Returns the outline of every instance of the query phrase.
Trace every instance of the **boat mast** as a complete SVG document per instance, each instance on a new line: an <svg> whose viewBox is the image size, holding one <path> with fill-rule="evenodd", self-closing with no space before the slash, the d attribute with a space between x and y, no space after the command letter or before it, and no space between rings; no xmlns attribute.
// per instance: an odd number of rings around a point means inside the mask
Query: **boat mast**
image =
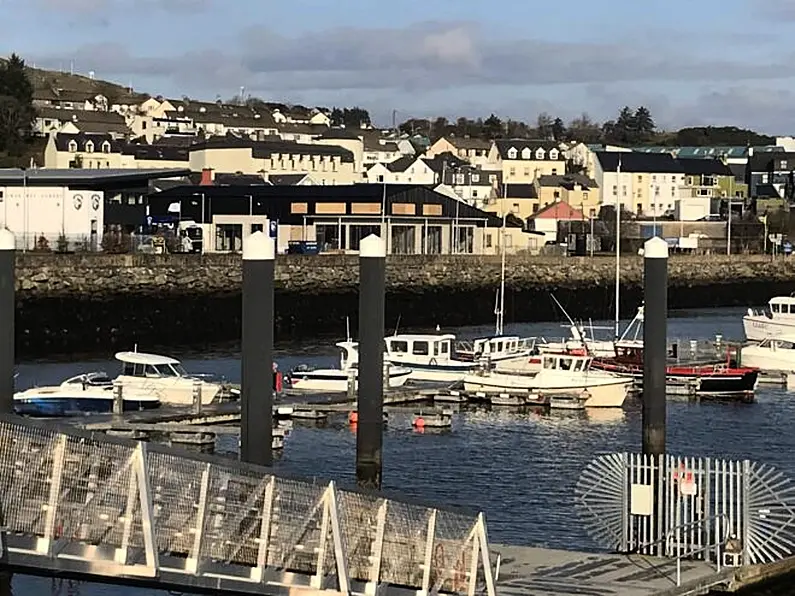
<svg viewBox="0 0 795 596"><path fill-rule="evenodd" d="M503 184L504 193L502 209L503 211L503 216L501 236L501 276L499 300L499 305L497 311L497 319L495 333L498 337L503 334L504 311L505 287L506 259L505 243L506 241L506 222L507 212L505 209L505 201L507 193L507 186Z"/></svg>
<svg viewBox="0 0 795 596"><path fill-rule="evenodd" d="M619 340L620 304L620 233L621 211L621 186L620 182L621 166L621 153L619 152L616 172L617 176L616 181L616 246L615 273L615 339Z"/></svg>

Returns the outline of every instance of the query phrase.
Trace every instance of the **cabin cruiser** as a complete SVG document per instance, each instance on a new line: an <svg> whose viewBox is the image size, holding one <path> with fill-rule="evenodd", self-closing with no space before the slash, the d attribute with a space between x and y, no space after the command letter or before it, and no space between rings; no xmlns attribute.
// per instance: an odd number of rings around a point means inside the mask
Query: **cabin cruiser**
<svg viewBox="0 0 795 596"><path fill-rule="evenodd" d="M15 413L20 415L53 417L108 413L112 413L115 399L113 381L104 373L88 373L69 378L57 386L34 387L24 391L15 393L13 397ZM147 392L122 391L123 411L136 411L156 408L160 406L160 401L157 396Z"/></svg>
<svg viewBox="0 0 795 596"><path fill-rule="evenodd" d="M768 338L784 336L795 337L795 295L789 296L781 296L770 299L767 311L760 311L749 308L743 319L743 328L748 341L761 341Z"/></svg>
<svg viewBox="0 0 795 596"><path fill-rule="evenodd" d="M312 391L345 392L348 388L349 378L353 378L354 385L358 390L358 342L347 340L336 344L340 349L340 368L314 369L299 367L293 370L289 375L291 387L297 390ZM388 373L388 388L397 388L403 386L412 374L410 369L398 366L393 366L387 363L384 370L385 378Z"/></svg>
<svg viewBox="0 0 795 596"><path fill-rule="evenodd" d="M396 334L385 338L385 362L410 369L412 380L451 383L462 380L464 376L483 366L491 366L502 362L521 361L529 357L535 350L535 338L499 335L466 341L457 341L454 334Z"/></svg>
<svg viewBox="0 0 795 596"><path fill-rule="evenodd" d="M588 356L568 354L546 354L541 356L541 370L534 374L513 374L500 372L476 371L464 377L464 389L468 392L501 393L524 392L548 395L567 394L576 393L582 395L585 407L621 407L633 386L633 378L591 369L593 359Z"/></svg>
<svg viewBox="0 0 795 596"><path fill-rule="evenodd" d="M795 332L788 336L773 337L764 339L758 344L747 345L741 348L740 355L740 361L744 367L758 368L763 371L780 372L795 372Z"/></svg>
<svg viewBox="0 0 795 596"><path fill-rule="evenodd" d="M203 405L231 398L236 394L227 384L211 380L204 375L189 375L178 360L165 356L135 351L118 352L114 357L122 363L122 373L115 379L123 385L123 392L146 393L157 396L163 404L188 405L194 403L194 390L201 389L201 401Z"/></svg>

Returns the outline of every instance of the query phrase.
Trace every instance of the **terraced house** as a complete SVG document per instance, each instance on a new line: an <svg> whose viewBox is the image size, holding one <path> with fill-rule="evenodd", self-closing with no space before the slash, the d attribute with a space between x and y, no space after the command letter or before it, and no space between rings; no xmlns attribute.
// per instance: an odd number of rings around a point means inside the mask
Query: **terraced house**
<svg viewBox="0 0 795 596"><path fill-rule="evenodd" d="M519 139L500 139L492 142L485 169L501 171L502 181L507 184L532 184L538 177L546 175L561 175L566 173L566 163L564 154L554 141L550 141Z"/></svg>

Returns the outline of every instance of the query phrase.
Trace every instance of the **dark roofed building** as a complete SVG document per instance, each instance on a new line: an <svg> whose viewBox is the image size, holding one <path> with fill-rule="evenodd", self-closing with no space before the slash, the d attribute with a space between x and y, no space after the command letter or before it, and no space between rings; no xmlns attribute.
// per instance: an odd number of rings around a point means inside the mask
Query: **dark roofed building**
<svg viewBox="0 0 795 596"><path fill-rule="evenodd" d="M538 195L536 187L534 184L505 184L504 196L508 199L538 199Z"/></svg>
<svg viewBox="0 0 795 596"><path fill-rule="evenodd" d="M505 160L542 161L565 161L564 157L555 141L524 139L498 139L493 142L492 150L495 150L500 159Z"/></svg>
<svg viewBox="0 0 795 596"><path fill-rule="evenodd" d="M121 150L122 154L131 156L137 161L159 161L182 162L187 166L189 162L189 151L188 147L182 147L165 145L134 143L130 143L123 146Z"/></svg>
<svg viewBox="0 0 795 596"><path fill-rule="evenodd" d="M190 148L191 152L198 151L232 149L251 148L253 158L270 159L273 154L286 155L311 155L339 157L341 161L353 163L354 157L352 152L341 147L331 145L305 144L288 141L271 140L263 141L254 141L249 138L229 135L223 136L213 136L194 144Z"/></svg>
<svg viewBox="0 0 795 596"><path fill-rule="evenodd" d="M760 186L764 190L763 185L770 184L777 188L779 195L791 202L795 202L795 153L787 152L761 152L755 151L749 157L746 173L750 198L755 198L760 195Z"/></svg>
<svg viewBox="0 0 795 596"><path fill-rule="evenodd" d="M733 173L729 166L719 159L695 158L684 158L676 160L682 167L685 174L690 175L723 176L733 176Z"/></svg>
<svg viewBox="0 0 795 596"><path fill-rule="evenodd" d="M596 152L597 164L603 172L617 172L620 164L620 172L647 173L654 174L685 173L682 165L669 153L616 152Z"/></svg>
<svg viewBox="0 0 795 596"><path fill-rule="evenodd" d="M468 253L494 252L493 245L488 247L484 236L503 225L501 219L421 185L383 184L355 184L333 186L182 186L149 196L149 214L159 222L172 221L176 216L173 204L179 202L182 218L201 222L202 214L211 228L208 237L217 244L207 248L220 251L241 250L244 235L269 221L277 222L279 250L285 251L294 243L318 243L321 252L358 251L360 240L372 233L380 235L382 219L389 230L388 252L402 254L436 254L452 252L452 227L456 221L460 242L457 252ZM518 240L523 234L520 228L511 232L518 235L514 248L523 248ZM385 203L386 215L381 214Z"/></svg>
<svg viewBox="0 0 795 596"><path fill-rule="evenodd" d="M115 112L92 110L63 109L46 106L37 108L34 130L42 135L60 131L71 123L81 133L108 133L118 137L127 137L131 132L123 116Z"/></svg>
<svg viewBox="0 0 795 596"><path fill-rule="evenodd" d="M582 174L572 173L573 174L555 175L543 175L538 178L538 182L539 186L558 187L567 188L565 189L572 191L578 186L585 190L594 189L598 188L598 183L593 179Z"/></svg>

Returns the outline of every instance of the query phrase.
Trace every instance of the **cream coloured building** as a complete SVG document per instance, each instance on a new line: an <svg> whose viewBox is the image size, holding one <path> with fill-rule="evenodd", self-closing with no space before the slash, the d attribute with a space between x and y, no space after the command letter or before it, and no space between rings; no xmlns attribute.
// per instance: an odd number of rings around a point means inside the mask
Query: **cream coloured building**
<svg viewBox="0 0 795 596"><path fill-rule="evenodd" d="M556 143L552 141L517 139L499 139L492 142L485 168L501 171L503 184L531 184L539 177L545 175L563 175L566 170L565 156Z"/></svg>
<svg viewBox="0 0 795 596"><path fill-rule="evenodd" d="M355 160L352 152L339 146L295 143L280 141L253 141L246 138L226 137L212 137L203 142L190 146L189 168L194 171L211 170L217 172L251 174L290 174L307 173L321 185L331 185L352 184L360 181L362 175L355 171Z"/></svg>
<svg viewBox="0 0 795 596"><path fill-rule="evenodd" d="M461 159L463 159L475 166L483 168L487 167L488 160L491 146L491 141L464 137L460 138L456 137L441 137L426 150L426 156L433 157L446 153L450 153Z"/></svg>
<svg viewBox="0 0 795 596"><path fill-rule="evenodd" d="M121 142L114 140L110 134L65 133L50 134L45 150L44 167L61 169L74 168L103 169L116 169L124 167L122 163Z"/></svg>

